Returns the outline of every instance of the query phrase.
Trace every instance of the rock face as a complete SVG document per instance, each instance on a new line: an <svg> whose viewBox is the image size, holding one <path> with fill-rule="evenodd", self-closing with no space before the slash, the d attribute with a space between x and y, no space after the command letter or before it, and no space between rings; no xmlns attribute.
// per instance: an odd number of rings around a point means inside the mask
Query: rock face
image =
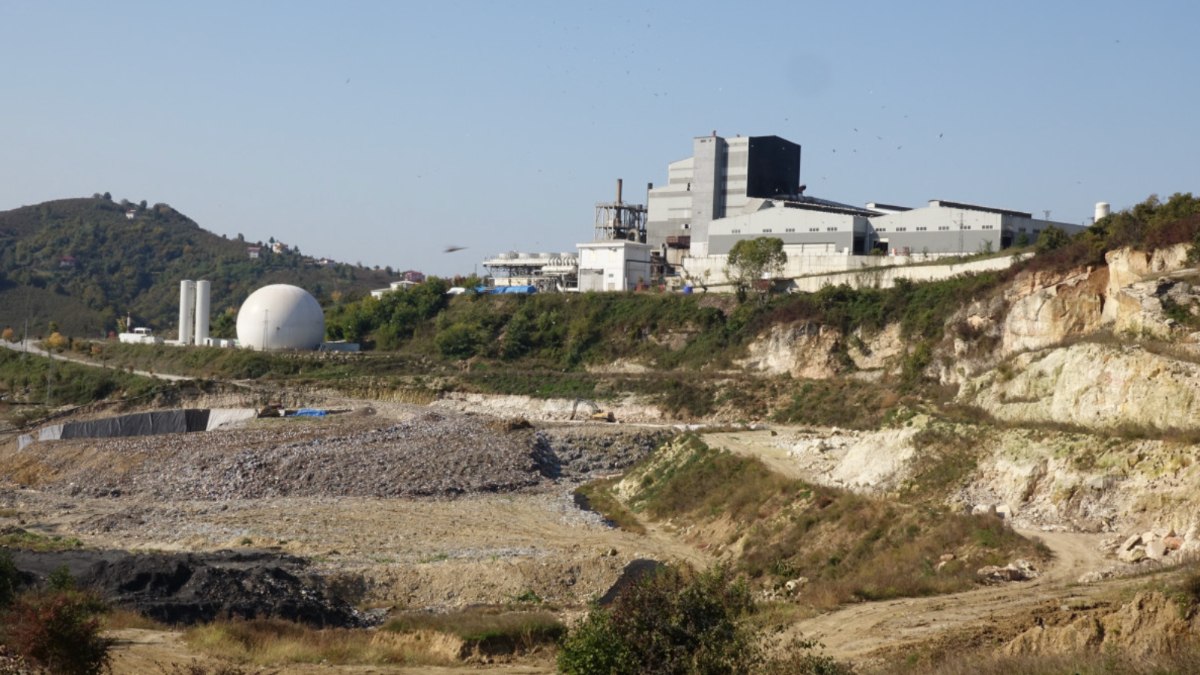
<svg viewBox="0 0 1200 675"><path fill-rule="evenodd" d="M1102 314L1103 323L1111 325L1118 331L1138 329L1145 321L1145 313L1153 314L1162 308L1145 302L1145 296L1137 289L1130 289L1152 278L1184 269L1188 264L1187 260L1189 245L1181 244L1149 253L1127 249L1112 251L1105 255L1109 271L1107 288L1105 293L1107 301Z"/></svg>
<svg viewBox="0 0 1200 675"><path fill-rule="evenodd" d="M1184 618L1176 603L1160 593L1140 592L1129 602L1113 610L1065 612L1029 629L1004 646L1003 651L1010 655L1033 655L1068 654L1086 651L1093 653L1110 651L1135 656L1143 656L1166 653L1185 642L1196 630L1196 618Z"/></svg>
<svg viewBox="0 0 1200 675"><path fill-rule="evenodd" d="M1094 429L1110 429L1124 424L1169 429L1185 426L1200 413L1200 366L1148 352L1138 347L1115 344L1082 343L1068 347L1027 353L1017 356L1008 365L992 370L970 382L961 395L962 400L978 406L1001 420L1025 422L1052 422L1072 424Z"/></svg>
<svg viewBox="0 0 1200 675"><path fill-rule="evenodd" d="M1095 270L1088 269L1063 278L1048 278L1032 275L1015 283L1006 294L1009 310L1003 321L1001 355L1009 355L1017 352L1043 348L1060 342L1069 337L1093 332L1100 327L1104 300L1103 290L1108 278L1107 269Z"/></svg>
<svg viewBox="0 0 1200 675"><path fill-rule="evenodd" d="M813 379L830 378L838 372L838 365L832 354L842 338L840 331L811 322L799 322L773 326L768 332L749 345L748 356L739 363L747 369L773 375L789 374L794 377Z"/></svg>
<svg viewBox="0 0 1200 675"><path fill-rule="evenodd" d="M905 350L898 325L891 325L876 334L855 333L848 338L838 330L812 322L795 322L773 326L749 345L747 357L738 364L749 370L771 375L787 374L797 378L814 379L830 378L850 367L864 372L885 369L893 359Z"/></svg>

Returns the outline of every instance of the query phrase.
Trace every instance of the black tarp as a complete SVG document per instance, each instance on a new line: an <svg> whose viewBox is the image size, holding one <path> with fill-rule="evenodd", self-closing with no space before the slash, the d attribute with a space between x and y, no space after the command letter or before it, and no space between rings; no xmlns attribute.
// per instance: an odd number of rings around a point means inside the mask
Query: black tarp
<svg viewBox="0 0 1200 675"><path fill-rule="evenodd" d="M178 410L137 413L104 419L63 424L61 439L80 438L96 438L149 435L201 431L207 430L209 409L182 409Z"/></svg>

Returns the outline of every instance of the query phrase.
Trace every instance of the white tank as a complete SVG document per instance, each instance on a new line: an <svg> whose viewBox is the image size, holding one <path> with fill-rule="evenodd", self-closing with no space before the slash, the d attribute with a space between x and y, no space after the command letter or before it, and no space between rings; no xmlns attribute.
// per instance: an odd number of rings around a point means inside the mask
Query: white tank
<svg viewBox="0 0 1200 675"><path fill-rule="evenodd" d="M1110 205L1106 202L1097 202L1095 205L1094 218L1094 222L1098 221L1110 214Z"/></svg>
<svg viewBox="0 0 1200 675"><path fill-rule="evenodd" d="M324 320L323 311L315 298L305 290L292 285L278 284L264 287L255 291L248 297L239 310L237 320L237 336L241 346L256 350L314 350L320 346L324 337Z"/></svg>
<svg viewBox="0 0 1200 675"><path fill-rule="evenodd" d="M206 280L197 280L195 284L195 323L194 344L204 346L209 335L210 307L210 282Z"/></svg>
<svg viewBox="0 0 1200 675"><path fill-rule="evenodd" d="M181 345L192 344L192 320L195 297L195 282L191 280L181 280L178 331L178 340Z"/></svg>

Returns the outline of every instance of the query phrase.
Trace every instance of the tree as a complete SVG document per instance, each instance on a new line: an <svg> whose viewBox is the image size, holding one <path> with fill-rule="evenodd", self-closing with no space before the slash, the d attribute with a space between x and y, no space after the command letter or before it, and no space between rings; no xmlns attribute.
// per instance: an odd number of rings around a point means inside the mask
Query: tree
<svg viewBox="0 0 1200 675"><path fill-rule="evenodd" d="M760 288L758 282L765 279L769 280L780 276L787 261L787 256L783 249L782 239L771 237L758 237L760 238L739 240L731 249L727 259L726 276L734 283L739 299L743 300L749 288ZM770 287L768 284L762 291L769 291Z"/></svg>
<svg viewBox="0 0 1200 675"><path fill-rule="evenodd" d="M1038 253L1044 253L1061 248L1069 243L1070 237L1064 230L1052 225L1042 231L1037 240L1036 247Z"/></svg>

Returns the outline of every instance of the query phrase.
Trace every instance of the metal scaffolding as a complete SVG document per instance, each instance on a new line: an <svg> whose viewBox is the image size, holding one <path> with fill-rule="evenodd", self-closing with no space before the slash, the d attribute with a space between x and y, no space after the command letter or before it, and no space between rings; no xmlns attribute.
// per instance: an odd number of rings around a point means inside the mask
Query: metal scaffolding
<svg viewBox="0 0 1200 675"><path fill-rule="evenodd" d="M595 241L625 240L643 243L647 242L646 226L647 209L645 205L624 203L622 199L622 179L617 179L616 202L597 203L595 209Z"/></svg>

